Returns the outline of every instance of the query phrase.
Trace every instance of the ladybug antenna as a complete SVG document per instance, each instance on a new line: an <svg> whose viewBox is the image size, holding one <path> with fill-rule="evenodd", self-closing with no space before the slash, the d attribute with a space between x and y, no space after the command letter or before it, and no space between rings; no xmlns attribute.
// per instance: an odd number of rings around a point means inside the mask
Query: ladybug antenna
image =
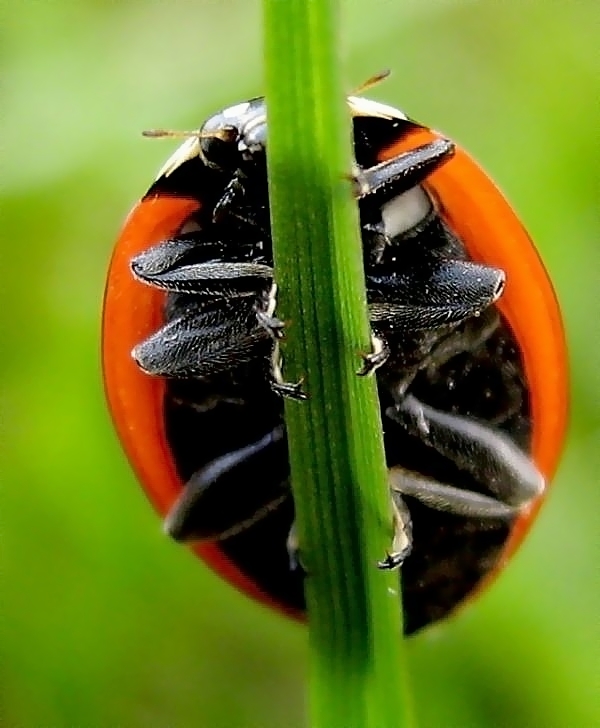
<svg viewBox="0 0 600 728"><path fill-rule="evenodd" d="M189 131L164 130L160 129L143 131L143 136L151 138L176 137L182 137L186 140L165 163L159 172L157 178L169 176L184 163L196 157L200 158L205 164L209 164L201 144L201 139L218 139L228 142L235 140L238 133L234 127L223 127L217 130L206 132L201 130Z"/></svg>
<svg viewBox="0 0 600 728"><path fill-rule="evenodd" d="M384 81L391 75L391 69L385 69L372 76L360 85L352 92L351 96L359 96L370 89Z"/></svg>
<svg viewBox="0 0 600 728"><path fill-rule="evenodd" d="M142 136L150 138L177 137L185 137L185 138L197 136L199 132L195 131L166 130L164 129L151 129L142 131Z"/></svg>
<svg viewBox="0 0 600 728"><path fill-rule="evenodd" d="M142 136L149 138L164 138L168 137L181 138L195 138L199 139L216 138L225 141L230 140L232 134L237 131L232 127L225 127L209 132L205 132L201 130L186 131L180 130L150 129L142 131Z"/></svg>

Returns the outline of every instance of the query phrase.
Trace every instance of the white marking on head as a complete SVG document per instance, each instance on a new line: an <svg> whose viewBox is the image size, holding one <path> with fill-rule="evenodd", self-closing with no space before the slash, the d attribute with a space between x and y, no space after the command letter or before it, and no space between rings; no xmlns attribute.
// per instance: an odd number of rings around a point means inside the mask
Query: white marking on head
<svg viewBox="0 0 600 728"><path fill-rule="evenodd" d="M160 170L156 178L157 180L163 177L168 177L185 162L199 156L200 154L200 139L196 136L192 136L185 140L171 156L167 160Z"/></svg>
<svg viewBox="0 0 600 728"><path fill-rule="evenodd" d="M360 116L373 117L385 119L397 119L408 120L408 117L401 111L390 106L368 99L362 97L350 96L347 101L353 116Z"/></svg>

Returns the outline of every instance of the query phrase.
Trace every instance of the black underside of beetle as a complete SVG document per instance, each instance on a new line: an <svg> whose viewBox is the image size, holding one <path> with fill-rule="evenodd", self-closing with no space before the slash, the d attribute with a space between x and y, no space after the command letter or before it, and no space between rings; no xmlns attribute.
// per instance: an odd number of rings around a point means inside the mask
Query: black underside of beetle
<svg viewBox="0 0 600 728"><path fill-rule="evenodd" d="M388 468L396 465L458 487L485 493L485 487L384 414L395 403L391 391L400 382L409 381L407 392L433 408L485 422L509 435L527 453L530 443L529 398L519 350L510 329L493 306L476 319L454 327L442 327L433 333L410 336L386 331L392 354L377 373ZM268 377L271 342L266 340L249 361L204 381L193 379L169 380L164 407L167 436L182 482L187 482L199 469L221 456L255 442L283 422L283 401L271 388ZM445 616L472 591L484 575L494 567L512 525L504 520L466 518L432 509L406 495L413 523L413 551L401 568L406 633L410 633ZM221 540L220 548L239 568L276 601L302 610L304 605L302 569L291 570L286 542L293 517L286 439L271 445L263 456L249 460L202 504L205 519L213 519L219 532L220 514L226 513L225 523L231 523L238 508L241 520L269 500L280 505L250 527ZM265 174L257 174L238 209L239 216L213 223L210 216L228 177L192 159L149 191L197 196L204 204L196 219L207 239L245 240L243 252L223 249L223 260L253 260L272 265ZM357 162L365 167L375 163L378 150L401 136L401 123L363 118L355 120ZM455 257L466 256L463 247L438 218L403 247L402 254L410 255L430 235L446 236L445 246ZM195 295L167 294L165 322L182 310L198 305ZM370 215L371 200L360 207L362 216ZM436 347L456 353L436 356ZM451 345L456 341L470 342L463 347ZM418 366L428 356L427 367Z"/></svg>

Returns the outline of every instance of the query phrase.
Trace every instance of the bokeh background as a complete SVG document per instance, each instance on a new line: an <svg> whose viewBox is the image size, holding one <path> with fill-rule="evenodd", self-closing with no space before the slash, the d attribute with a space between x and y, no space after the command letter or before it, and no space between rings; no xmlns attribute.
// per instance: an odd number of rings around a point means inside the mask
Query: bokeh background
<svg viewBox="0 0 600 728"><path fill-rule="evenodd" d="M105 270L121 221L175 143L143 140L138 132L149 127L193 128L219 107L262 93L260 5L256 0L104 0L25 0L4 5L2 143L4 149L1 296L3 417L1 657L2 725L11 728L294 728L305 725L306 630L255 605L219 581L184 549L168 542L125 461L105 407L99 365L99 320ZM530 538L493 589L453 620L411 640L408 651L421 728L586 728L600 725L599 456L599 377L598 52L600 5L596 0L347 0L344 19L345 69L349 90L380 69L391 67L395 75L371 94L442 130L471 150L508 193L537 242L555 282L564 311L572 364L572 418L567 449L550 498Z"/></svg>

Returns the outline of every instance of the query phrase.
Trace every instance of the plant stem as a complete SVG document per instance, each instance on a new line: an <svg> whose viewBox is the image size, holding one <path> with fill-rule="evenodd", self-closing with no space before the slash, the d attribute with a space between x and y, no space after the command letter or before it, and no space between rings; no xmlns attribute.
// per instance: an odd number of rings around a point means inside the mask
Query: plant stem
<svg viewBox="0 0 600 728"><path fill-rule="evenodd" d="M358 212L349 178L352 167L351 124L339 67L339 3L335 0L264 0L266 71L269 127L268 150L269 189L275 257L275 276L279 287L277 316L286 322L284 376L289 382L303 377L303 388L311 398L305 402L286 401L285 409L301 561L307 573L305 588L309 619L311 662L311 725L315 728L400 728L409 724L405 674L401 661L401 605L398 575L380 572L375 566L391 545L392 527L378 399L374 378L357 377L361 354L371 349Z"/></svg>

